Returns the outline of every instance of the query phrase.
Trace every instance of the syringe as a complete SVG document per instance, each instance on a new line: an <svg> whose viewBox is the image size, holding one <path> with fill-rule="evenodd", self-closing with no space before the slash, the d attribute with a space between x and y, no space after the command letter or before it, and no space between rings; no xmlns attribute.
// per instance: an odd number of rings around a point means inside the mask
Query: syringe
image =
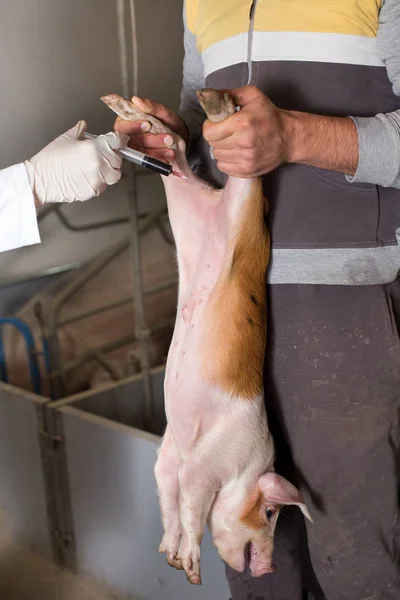
<svg viewBox="0 0 400 600"><path fill-rule="evenodd" d="M128 161L156 172L162 175L168 176L172 174L182 178L187 178L177 172L175 172L170 164L160 161L138 151L125 146L117 151L121 156ZM88 139L97 139L97 135L84 132L83 134L83 138Z"/></svg>

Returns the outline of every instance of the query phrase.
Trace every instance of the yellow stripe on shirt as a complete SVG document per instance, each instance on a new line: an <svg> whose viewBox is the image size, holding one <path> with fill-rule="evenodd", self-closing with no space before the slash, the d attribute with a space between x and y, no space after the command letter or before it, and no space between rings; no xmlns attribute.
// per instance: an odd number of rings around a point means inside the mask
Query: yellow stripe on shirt
<svg viewBox="0 0 400 600"><path fill-rule="evenodd" d="M255 32L288 32L330 34L340 34L372 38L376 37L382 0L258 0L255 24ZM212 45L232 37L247 33L249 22L249 12L252 0L186 0L186 13L188 28L196 35L199 51L203 53Z"/></svg>

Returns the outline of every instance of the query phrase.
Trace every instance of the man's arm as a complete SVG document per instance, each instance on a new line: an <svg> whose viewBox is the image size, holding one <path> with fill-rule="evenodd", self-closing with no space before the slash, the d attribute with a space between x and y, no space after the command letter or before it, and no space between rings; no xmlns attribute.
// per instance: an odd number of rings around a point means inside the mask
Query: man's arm
<svg viewBox="0 0 400 600"><path fill-rule="evenodd" d="M241 107L241 111L222 123L212 124L207 121L204 127L204 137L212 146L221 171L237 177L251 177L269 172L284 162L299 163L344 173L349 181L370 183L400 189L400 111L368 118L350 117L344 118L330 117L277 109L261 91L252 86L232 91L237 104ZM381 57L386 66L395 93L400 93L400 2L396 0L384 0L380 15L380 25L378 33L378 45Z"/></svg>
<svg viewBox="0 0 400 600"><path fill-rule="evenodd" d="M377 115L371 118L352 117L358 130L359 153L359 160L357 170L353 179L347 178L351 181L357 181L377 184L388 187L400 188L400 110L390 113ZM389 78L393 85L393 92L400 97L400 0L383 0L379 18L379 27L377 37L378 48L380 56L386 67Z"/></svg>
<svg viewBox="0 0 400 600"><path fill-rule="evenodd" d="M348 175L355 175L359 158L359 145L356 127L353 121L348 118L329 117L291 111L282 111L283 126L287 146L285 162L303 164L344 173Z"/></svg>
<svg viewBox="0 0 400 600"><path fill-rule="evenodd" d="M294 162L342 172L349 174L356 172L358 156L358 147L356 126L350 118L327 117L300 112L280 110L256 86L248 86L231 90L235 104L242 109L221 123L205 122L203 129L204 137L213 148L218 167L223 172L236 177L255 177L269 172L284 163Z"/></svg>

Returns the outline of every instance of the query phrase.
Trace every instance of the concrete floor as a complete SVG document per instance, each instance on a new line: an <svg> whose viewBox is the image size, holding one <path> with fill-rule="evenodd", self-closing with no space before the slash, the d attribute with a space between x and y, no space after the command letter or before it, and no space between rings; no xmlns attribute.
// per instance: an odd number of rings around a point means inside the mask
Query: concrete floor
<svg viewBox="0 0 400 600"><path fill-rule="evenodd" d="M0 532L0 600L127 600L103 590L96 585L61 569L28 551L11 540L7 536Z"/></svg>

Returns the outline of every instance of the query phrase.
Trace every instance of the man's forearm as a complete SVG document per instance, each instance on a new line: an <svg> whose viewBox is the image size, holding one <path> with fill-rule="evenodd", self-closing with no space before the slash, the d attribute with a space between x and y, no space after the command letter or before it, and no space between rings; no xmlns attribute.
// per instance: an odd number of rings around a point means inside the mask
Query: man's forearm
<svg viewBox="0 0 400 600"><path fill-rule="evenodd" d="M282 111L282 116L287 139L288 156L287 162L303 164L343 173L349 175L354 175L357 169L358 159L358 136L355 123L349 118L323 116L292 111Z"/></svg>

